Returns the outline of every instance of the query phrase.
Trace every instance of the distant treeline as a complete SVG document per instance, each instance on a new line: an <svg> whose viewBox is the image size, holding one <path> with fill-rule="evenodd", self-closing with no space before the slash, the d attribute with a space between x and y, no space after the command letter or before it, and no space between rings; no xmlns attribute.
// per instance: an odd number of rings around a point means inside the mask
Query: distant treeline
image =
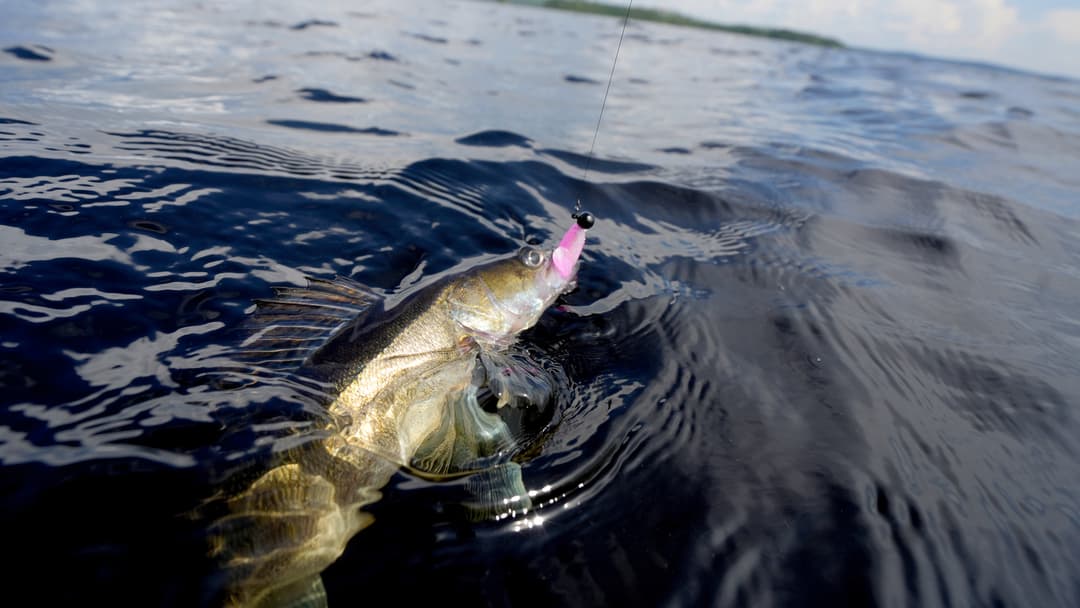
<svg viewBox="0 0 1080 608"><path fill-rule="evenodd" d="M630 17L637 20L650 21L682 26L729 32L746 35L793 41L829 47L839 48L845 46L839 41L834 39L807 33L784 29L765 28L740 25L725 25L697 19L669 11L646 8L631 8ZM553 9L619 17L624 17L627 11L626 7L580 0L510 0L511 3L537 5Z"/></svg>

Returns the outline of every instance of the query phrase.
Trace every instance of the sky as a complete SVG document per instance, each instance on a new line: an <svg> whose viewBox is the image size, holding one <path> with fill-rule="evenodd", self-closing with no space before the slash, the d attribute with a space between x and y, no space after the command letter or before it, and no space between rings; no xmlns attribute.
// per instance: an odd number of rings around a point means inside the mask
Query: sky
<svg viewBox="0 0 1080 608"><path fill-rule="evenodd" d="M1044 73L1080 78L1080 0L635 0L635 6L661 8L722 23L784 27L837 38L850 46L917 53L948 58L980 61ZM617 5L619 0L606 0Z"/></svg>

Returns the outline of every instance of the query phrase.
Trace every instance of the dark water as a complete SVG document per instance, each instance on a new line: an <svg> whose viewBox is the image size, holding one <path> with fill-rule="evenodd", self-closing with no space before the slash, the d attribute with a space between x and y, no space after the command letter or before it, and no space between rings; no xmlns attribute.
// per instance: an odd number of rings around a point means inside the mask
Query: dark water
<svg viewBox="0 0 1080 608"><path fill-rule="evenodd" d="M472 522L460 516L461 482L433 483L400 472L371 511L377 516L324 575L332 606L433 601L482 605L689 605L1080 606L1080 307L1080 82L906 56L818 48L647 24L630 24L587 182L582 172L619 29L614 20L467 2L381 2L313 8L286 2L214 4L39 2L6 7L0 29L0 404L0 460L8 586L39 604L199 605L217 585L198 525L182 517L226 479L303 435L316 405L288 379L226 390L202 380L228 357L253 300L305 276L349 276L395 299L449 269L558 237L578 195L597 216L575 291L523 339L534 355L566 377L550 422L529 449L523 477L540 494L538 511L511 521Z"/></svg>

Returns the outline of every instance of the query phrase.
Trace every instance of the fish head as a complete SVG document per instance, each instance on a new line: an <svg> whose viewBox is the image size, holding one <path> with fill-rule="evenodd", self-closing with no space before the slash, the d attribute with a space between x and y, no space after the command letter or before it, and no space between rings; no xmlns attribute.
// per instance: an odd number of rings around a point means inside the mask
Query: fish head
<svg viewBox="0 0 1080 608"><path fill-rule="evenodd" d="M556 247L548 250L532 246L525 246L512 256L473 269L452 286L449 296L452 317L472 337L481 343L507 345L517 334L534 325L546 309L562 294L573 289L580 255L585 241L585 229L575 223Z"/></svg>

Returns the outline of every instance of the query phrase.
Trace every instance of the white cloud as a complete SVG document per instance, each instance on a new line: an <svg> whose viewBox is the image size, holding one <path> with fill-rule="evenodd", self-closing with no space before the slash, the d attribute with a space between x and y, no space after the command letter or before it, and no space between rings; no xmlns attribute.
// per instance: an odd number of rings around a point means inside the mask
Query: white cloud
<svg viewBox="0 0 1080 608"><path fill-rule="evenodd" d="M1060 9L1034 15L1020 12L1016 0L637 0L637 4L673 10L725 23L740 23L796 29L834 37L854 46L915 52L932 55L997 63L1040 71L1080 76L1080 9Z"/></svg>
<svg viewBox="0 0 1080 608"><path fill-rule="evenodd" d="M1080 45L1080 9L1061 9L1048 12L1044 17L1043 24L1055 37L1059 41L1064 44ZM1072 58L1080 64L1080 54L1075 54Z"/></svg>
<svg viewBox="0 0 1080 608"><path fill-rule="evenodd" d="M1018 12L1016 8L1009 6L1002 0L979 0L976 4L982 5L982 37L993 41L1000 42L1001 38L1007 35L1019 25Z"/></svg>
<svg viewBox="0 0 1080 608"><path fill-rule="evenodd" d="M1019 23L1016 9L1006 4L1004 0L956 0L949 2L934 0L905 0L897 3L886 3L895 14L897 26L894 30L899 34L899 41L910 45L910 50L945 54L958 53L969 58L982 59L993 55L1011 34L1018 30ZM874 45L874 40L860 40L860 44Z"/></svg>

